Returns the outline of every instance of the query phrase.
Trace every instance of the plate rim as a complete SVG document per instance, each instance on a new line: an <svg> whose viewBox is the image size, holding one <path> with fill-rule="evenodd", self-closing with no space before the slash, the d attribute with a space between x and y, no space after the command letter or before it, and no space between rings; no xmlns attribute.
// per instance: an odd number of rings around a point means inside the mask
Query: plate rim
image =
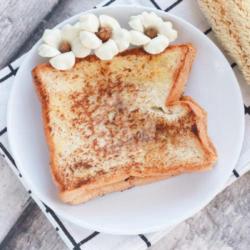
<svg viewBox="0 0 250 250"><path fill-rule="evenodd" d="M43 193L36 189L32 183L29 178L25 178L25 182L31 187L33 192L39 199L50 207L61 217L72 223L84 228L92 230L111 234L126 235L134 235L144 233L151 233L157 231L163 230L167 228L177 224L186 219L192 216L198 212L210 202L219 192L223 190L226 182L230 176L230 171L227 178L218 185L213 195L208 196L200 202L198 207L194 207L174 220L172 219L171 226L167 223L159 225L152 226L149 228L139 231L131 229L132 230L125 229L119 230L107 229L106 227L102 227L99 223L99 226L94 226L82 221L78 221L77 218L66 213L59 209L50 202ZM11 110L11 106L14 100L14 90L17 85L18 79L24 69L24 65L30 60L32 53L37 47L41 40L40 38L32 47L26 55L15 77L11 90L8 101L7 108L7 121L8 135L7 133L10 149L18 166L22 166L19 161L18 153L13 148L15 138L11 137L11 117L12 115L10 111ZM238 162L243 143L245 127L244 110L244 105L242 95L238 81L232 69L231 69L235 87L237 90L238 98L241 103L241 122L239 122L240 126L240 136L236 153L234 152L235 157L232 166L232 170ZM190 27L203 36L205 36L209 43L216 48L216 49L224 58L226 63L230 65L228 61L222 52L213 41L212 41L197 28L193 25L187 21L180 17L154 8L141 6L137 5L133 5L133 8L135 8L139 11L153 11L153 12L165 15L167 17L169 16L177 20L181 23ZM108 6L102 7L95 9L91 9L77 14L73 16L68 18L55 26L56 27L60 27L68 23L75 21L81 14L90 12L93 13L102 9L109 9L126 8L130 5L116 5L114 6ZM23 169L21 169L23 176L27 175Z"/></svg>

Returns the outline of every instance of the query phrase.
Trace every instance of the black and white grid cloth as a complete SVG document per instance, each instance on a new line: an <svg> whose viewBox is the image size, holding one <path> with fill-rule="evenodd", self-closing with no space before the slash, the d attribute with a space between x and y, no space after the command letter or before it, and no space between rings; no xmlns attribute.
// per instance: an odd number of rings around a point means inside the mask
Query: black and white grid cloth
<svg viewBox="0 0 250 250"><path fill-rule="evenodd" d="M174 227L169 228L164 231L144 235L142 234L133 236L111 235L92 231L82 228L62 219L50 208L34 195L27 185L10 152L7 138L6 115L8 98L15 75L25 55L24 55L0 71L0 154L5 158L9 165L25 187L29 193L47 217L66 244L71 249L100 250L141 250L149 247L170 232ZM156 8L173 14L181 17L194 25L216 43L213 32L199 9L196 0L139 0L108 0L96 7L121 4L134 4ZM228 181L227 186L236 180L250 169L250 140L246 140L250 137L250 88L246 84L236 64L231 61L231 65L238 79L242 92L245 108L245 136L241 155L238 163L232 173L231 177Z"/></svg>

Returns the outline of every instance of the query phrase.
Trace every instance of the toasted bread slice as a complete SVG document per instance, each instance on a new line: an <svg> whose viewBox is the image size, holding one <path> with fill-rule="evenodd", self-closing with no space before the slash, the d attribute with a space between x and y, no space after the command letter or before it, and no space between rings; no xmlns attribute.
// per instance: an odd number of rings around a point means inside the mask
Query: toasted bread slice
<svg viewBox="0 0 250 250"><path fill-rule="evenodd" d="M189 73L194 56L194 48L190 45L181 45L167 48L162 54L152 56L139 49L133 49L119 55L110 61L102 61L93 56L79 60L71 71L59 71L46 64L38 65L33 71L36 88L41 101L46 135L50 151L52 175L60 190L60 196L64 202L76 204L110 192L122 190L132 186L150 182L185 172L203 170L210 168L216 160L216 152L207 134L205 112L189 98L179 100Z"/></svg>

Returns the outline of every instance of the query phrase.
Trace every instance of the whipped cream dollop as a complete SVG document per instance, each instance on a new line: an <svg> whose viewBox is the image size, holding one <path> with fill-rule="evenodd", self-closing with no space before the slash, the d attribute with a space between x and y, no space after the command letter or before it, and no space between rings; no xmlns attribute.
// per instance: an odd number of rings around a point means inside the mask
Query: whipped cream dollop
<svg viewBox="0 0 250 250"><path fill-rule="evenodd" d="M164 49L168 47L169 43L173 41L177 38L177 31L173 27L171 22L164 21L161 17L157 16L154 12L143 12L142 14L135 16L131 16L129 20L129 25L132 29L130 32L130 44L137 46L143 46L145 51L151 54L156 54L161 53Z"/></svg>

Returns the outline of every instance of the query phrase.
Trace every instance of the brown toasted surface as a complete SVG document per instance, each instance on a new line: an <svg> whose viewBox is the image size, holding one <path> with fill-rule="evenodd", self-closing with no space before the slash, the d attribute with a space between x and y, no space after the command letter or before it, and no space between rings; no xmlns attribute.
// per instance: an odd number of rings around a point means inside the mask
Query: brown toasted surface
<svg viewBox="0 0 250 250"><path fill-rule="evenodd" d="M81 184L73 190L67 190L61 193L61 198L66 202L76 204L106 193L123 190L136 185L149 183L158 180L167 178L181 173L197 171L203 171L211 168L217 158L216 152L211 142L206 133L206 125L205 121L206 117L203 110L189 98L183 100L173 105L183 105L190 109L185 117L180 121L169 126L166 121L159 121L160 128L156 130L157 139L151 141L142 149L146 152L143 163L133 163L127 166L104 173L89 179L87 183ZM187 155L186 160L182 158L184 153L191 149L201 151L200 159L191 159L198 155L193 153L191 158ZM139 151L134 151L136 155ZM181 154L178 153L180 149Z"/></svg>
<svg viewBox="0 0 250 250"><path fill-rule="evenodd" d="M178 101L189 73L194 55L194 50L191 45L171 46L160 55L152 56L139 49L133 49L119 55L111 61L100 61L94 56L90 56L85 59L78 60L73 70L61 72L54 69L48 64L39 65L33 70L33 74L38 94L42 103L42 108L46 134L50 150L52 174L61 191L61 197L65 202L74 203L85 201L96 196L142 183L187 171L209 168L216 161L216 153L207 135L206 126L206 116L203 110L191 100ZM165 107L165 102L169 104L168 108Z"/></svg>

